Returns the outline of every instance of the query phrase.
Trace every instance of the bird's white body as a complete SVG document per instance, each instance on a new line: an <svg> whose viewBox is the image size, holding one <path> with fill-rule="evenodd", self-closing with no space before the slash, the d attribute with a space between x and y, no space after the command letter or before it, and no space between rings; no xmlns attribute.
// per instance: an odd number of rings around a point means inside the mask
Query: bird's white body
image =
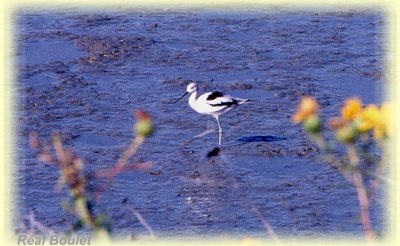
<svg viewBox="0 0 400 246"><path fill-rule="evenodd" d="M207 100L214 92L208 92L198 97L197 96L197 90L190 95L188 102L192 109L201 114L209 115L214 116L219 116L224 114L231 110L237 106L247 101L247 99L235 98L228 95L223 95L222 97L218 97L212 100Z"/></svg>
<svg viewBox="0 0 400 246"><path fill-rule="evenodd" d="M235 108L239 105L244 103L248 101L248 99L236 98L217 91L213 92L208 92L198 97L197 96L198 91L198 87L196 83L192 83L187 86L187 93L191 94L188 101L191 108L198 112L198 113L213 116L217 121L219 128L219 146L221 146L222 130L219 121L219 116L224 114Z"/></svg>

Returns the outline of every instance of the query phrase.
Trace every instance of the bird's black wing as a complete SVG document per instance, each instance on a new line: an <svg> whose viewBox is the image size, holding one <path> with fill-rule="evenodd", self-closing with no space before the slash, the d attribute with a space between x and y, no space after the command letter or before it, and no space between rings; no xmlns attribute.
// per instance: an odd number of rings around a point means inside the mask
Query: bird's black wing
<svg viewBox="0 0 400 246"><path fill-rule="evenodd" d="M239 104L238 103L238 101L231 97L231 96L223 94L222 92L217 91L210 93L207 97L206 102L210 105L214 107L224 107L222 106L228 107Z"/></svg>

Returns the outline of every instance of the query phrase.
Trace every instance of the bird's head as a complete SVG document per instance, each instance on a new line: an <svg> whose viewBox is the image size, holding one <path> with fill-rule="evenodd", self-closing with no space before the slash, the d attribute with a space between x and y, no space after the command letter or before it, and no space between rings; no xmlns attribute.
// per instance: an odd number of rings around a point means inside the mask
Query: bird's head
<svg viewBox="0 0 400 246"><path fill-rule="evenodd" d="M183 95L178 99L173 103L175 103L179 101L189 93L193 93L193 92L197 91L198 87L196 83L191 83L187 86L186 91L188 91L183 94L185 95Z"/></svg>
<svg viewBox="0 0 400 246"><path fill-rule="evenodd" d="M187 89L186 89L188 93L191 93L197 90L198 89L198 85L195 83L190 83L187 87Z"/></svg>

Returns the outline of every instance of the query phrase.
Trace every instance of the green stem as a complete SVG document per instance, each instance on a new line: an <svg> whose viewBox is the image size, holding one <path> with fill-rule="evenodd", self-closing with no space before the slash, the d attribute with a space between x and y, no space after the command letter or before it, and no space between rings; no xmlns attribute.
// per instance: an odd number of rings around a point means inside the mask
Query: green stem
<svg viewBox="0 0 400 246"><path fill-rule="evenodd" d="M359 167L359 159L357 151L355 144L349 144L345 147L347 147L347 153L349 158L350 164L353 167Z"/></svg>
<svg viewBox="0 0 400 246"><path fill-rule="evenodd" d="M364 229L365 235L367 239L372 239L375 237L375 233L373 229L370 217L370 210L369 212L370 203L368 195L359 166L360 162L358 155L357 150L354 144L347 144L347 151L350 163L350 165L355 168L352 171L352 182L356 189L358 197L360 208L360 219Z"/></svg>
<svg viewBox="0 0 400 246"><path fill-rule="evenodd" d="M133 140L131 144L128 148L124 153L121 159L119 160L117 165L122 166L124 166L128 164L128 162L129 158L133 156L137 151L142 143L144 142L145 138L145 137L140 136L136 136L134 140Z"/></svg>
<svg viewBox="0 0 400 246"><path fill-rule="evenodd" d="M338 160L334 154L330 151L326 142L321 133L317 134L312 134L311 137L313 141L315 141L322 151L326 158L326 161L333 166L337 167L341 174L348 178L352 182L356 189L358 197L360 208L360 219L367 239L373 239L376 234L373 229L370 217L370 213L369 209L370 205L370 201L368 195L359 167L360 160L358 154L355 144L350 144L346 145L347 149L347 153L349 158L350 164L353 168L352 175L350 175L343 170L342 164Z"/></svg>
<svg viewBox="0 0 400 246"><path fill-rule="evenodd" d="M382 159L379 161L377 166L375 170L373 183L372 184L371 189L369 193L369 200L372 201L374 197L375 193L380 185L381 184L384 171L387 165L387 158L386 160L387 153L384 153ZM381 150L384 151L384 143L380 142L377 142Z"/></svg>

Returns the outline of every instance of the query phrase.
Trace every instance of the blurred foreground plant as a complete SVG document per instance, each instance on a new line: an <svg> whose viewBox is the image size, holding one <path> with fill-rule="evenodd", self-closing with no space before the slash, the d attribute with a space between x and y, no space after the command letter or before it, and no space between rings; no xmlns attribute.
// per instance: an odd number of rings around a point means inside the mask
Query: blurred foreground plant
<svg viewBox="0 0 400 246"><path fill-rule="evenodd" d="M357 191L360 210L360 219L362 223L366 237L370 239L376 238L376 233L373 228L370 216L370 207L372 200L374 194L381 181L386 162L383 158L379 161L370 154L372 146L378 146L382 151L386 141L393 131L391 127L390 120L392 107L390 103L385 103L379 106L372 104L364 106L359 98L355 97L346 100L341 110L341 116L329 119L328 124L330 129L334 131L337 141L341 143L345 146L347 154L347 158L343 158L341 153L335 147L337 142L333 144L327 142L322 133L325 131L322 121L318 113L319 109L319 105L313 97L305 95L302 99L295 114L292 119L295 124L301 123L311 139L317 143L321 150L324 156L324 161L334 166L353 184ZM366 165L371 163L375 165L371 176L363 169L362 164ZM370 180L370 185L366 185L366 180Z"/></svg>
<svg viewBox="0 0 400 246"><path fill-rule="evenodd" d="M58 187L65 185L69 192L72 202L69 210L78 218L78 222L73 225L70 232L78 230L86 225L98 234L102 234L111 235L111 226L105 215L98 215L94 212L95 200L99 197L98 194L103 192L109 188L114 177L121 172L127 170L146 170L152 168L152 163L148 162L131 164L127 162L135 154L146 138L152 134L153 130L152 120L149 114L143 111L139 110L135 112L137 120L134 126L135 137L121 158L114 167L107 169L98 171L95 176L89 176L84 174L84 164L82 160L73 153L72 149L67 148L63 145L60 132L53 134L53 149L48 145L43 144L39 141L37 133L33 132L30 135L30 142L32 147L38 151L39 159L44 162L57 165L60 169L60 174ZM93 178L107 178L107 185L95 192L88 189L88 184L91 183ZM129 208L139 220L149 231L152 237L154 235L151 228L137 210Z"/></svg>

